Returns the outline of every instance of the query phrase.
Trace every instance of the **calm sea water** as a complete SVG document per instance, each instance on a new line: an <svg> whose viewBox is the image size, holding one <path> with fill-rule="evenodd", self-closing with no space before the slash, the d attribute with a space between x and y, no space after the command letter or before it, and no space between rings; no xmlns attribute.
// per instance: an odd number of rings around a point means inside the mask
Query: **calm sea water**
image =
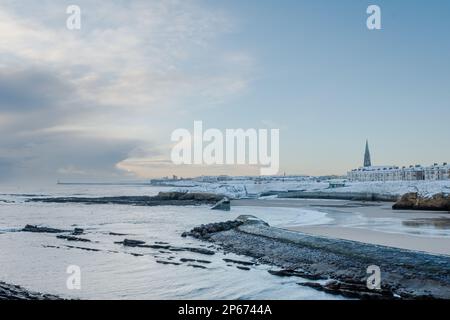
<svg viewBox="0 0 450 320"><path fill-rule="evenodd" d="M213 256L209 256L186 252L169 252L146 248L129 248L113 243L126 238L146 241L150 244L156 242L166 242L176 246L205 247L209 244L191 238L181 238L180 233L200 224L233 219L242 214L254 214L267 221L274 226L288 222L301 224L325 218L323 213L298 209L278 208L236 207L230 212L211 211L208 207L141 207L118 205L49 204L25 202L29 198L35 196L103 196L126 195L153 195L165 189L145 186L55 186L47 188L28 188L0 187L0 281L17 284L34 291L57 294L68 298L99 299L337 299L333 296L299 286L300 278L279 278L268 273L271 267L263 265L252 267L250 271L241 270L234 264L226 263L223 258L245 260L249 259L231 254L225 255L219 251ZM16 232L27 224L32 224L69 229L76 227L84 228L88 234L81 236L92 240L92 243L70 242L59 239L54 235ZM81 271L81 290L69 290L66 284L68 276L67 268L72 265L79 266ZM207 269L194 268L187 263L179 265L163 265L156 261L179 262L182 258L207 260L212 263L203 264ZM67 246L97 249L101 251L87 251ZM127 236L112 236L109 232L125 234Z"/></svg>

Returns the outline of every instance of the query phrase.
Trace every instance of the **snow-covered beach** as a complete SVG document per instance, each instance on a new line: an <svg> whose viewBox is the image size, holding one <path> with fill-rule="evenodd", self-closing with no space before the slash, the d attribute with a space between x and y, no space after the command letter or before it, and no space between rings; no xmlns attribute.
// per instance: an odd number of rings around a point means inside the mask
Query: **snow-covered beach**
<svg viewBox="0 0 450 320"><path fill-rule="evenodd" d="M205 182L192 180L169 182L173 190L184 190L192 192L205 192L220 193L233 198L257 197L264 193L273 192L301 191L308 192L318 192L322 191L340 193L363 193L382 194L400 196L409 192L417 192L424 196L428 196L439 193L450 193L450 180L436 181L406 181L364 182L345 182L345 186L333 188L330 188L330 183L334 179L324 179L320 180L314 177L285 178L281 177L258 180L243 177L240 179L235 179L227 181L213 182Z"/></svg>

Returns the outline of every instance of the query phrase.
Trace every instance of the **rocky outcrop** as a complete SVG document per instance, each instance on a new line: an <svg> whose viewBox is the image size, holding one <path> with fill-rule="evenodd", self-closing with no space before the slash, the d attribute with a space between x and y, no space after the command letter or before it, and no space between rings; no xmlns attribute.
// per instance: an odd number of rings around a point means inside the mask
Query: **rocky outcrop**
<svg viewBox="0 0 450 320"><path fill-rule="evenodd" d="M436 194L430 197L425 197L420 195L416 192L412 193L408 193L404 195L393 205L393 209L398 210L406 209L415 210L420 210L443 211L450 211L450 195L442 193Z"/></svg>
<svg viewBox="0 0 450 320"><path fill-rule="evenodd" d="M174 252L188 251L191 252L206 255L214 255L215 253L214 251L202 248L190 247L179 247L173 246L169 244L161 244L157 243L153 244L146 244L146 242L145 241L137 240L123 239L125 240L120 242L115 242L115 244L120 244L124 246L131 247L158 249L158 250L162 249Z"/></svg>
<svg viewBox="0 0 450 320"><path fill-rule="evenodd" d="M211 234L217 233L218 232L230 230L236 228L244 222L236 220L232 220L234 221L229 221L217 223L213 223L193 228L191 231L182 233L182 237L190 236L195 238L200 239L206 240L210 238Z"/></svg>
<svg viewBox="0 0 450 320"><path fill-rule="evenodd" d="M152 199L159 200L190 200L213 203L219 201L224 198L222 195L219 195L211 193L198 193L192 192L194 193L184 192L161 192L156 196Z"/></svg>
<svg viewBox="0 0 450 320"><path fill-rule="evenodd" d="M450 299L450 257L433 255L417 252L352 241L319 237L272 227L260 219L250 216L242 216L234 221L206 225L198 227L185 234L193 237L211 242L222 247L224 251L255 258L256 262L276 266L283 269L270 272L277 276L286 276L299 277L299 284L327 292L355 298L368 299L422 299L427 298ZM367 283L369 278L368 267L373 265L378 266L381 271L381 289L368 290Z"/></svg>
<svg viewBox="0 0 450 320"><path fill-rule="evenodd" d="M34 225L26 225L22 230L23 232L42 233L62 233L69 232L68 230L56 229L57 228L42 227Z"/></svg>
<svg viewBox="0 0 450 320"><path fill-rule="evenodd" d="M63 299L55 295L43 294L29 291L19 286L13 285L8 284L0 281L0 300L61 300Z"/></svg>
<svg viewBox="0 0 450 320"><path fill-rule="evenodd" d="M148 206L168 206L201 205L205 204L212 205L223 199L223 195L207 193L170 192L161 192L155 196L128 196L106 197L89 198L79 197L40 198L32 198L27 201L34 202L57 203L72 203L95 204L116 204L125 205Z"/></svg>
<svg viewBox="0 0 450 320"><path fill-rule="evenodd" d="M398 299L398 297L392 295L391 291L387 289L381 289L376 291L368 289L364 283L358 282L346 282L336 281L332 280L324 283L324 284L316 282L309 282L299 283L299 285L312 288L321 291L331 294L336 295L341 295L348 298L357 298L366 300L379 299Z"/></svg>
<svg viewBox="0 0 450 320"><path fill-rule="evenodd" d="M76 237L74 236L58 235L57 238L60 239L69 241L86 242L91 242L91 240L83 238Z"/></svg>

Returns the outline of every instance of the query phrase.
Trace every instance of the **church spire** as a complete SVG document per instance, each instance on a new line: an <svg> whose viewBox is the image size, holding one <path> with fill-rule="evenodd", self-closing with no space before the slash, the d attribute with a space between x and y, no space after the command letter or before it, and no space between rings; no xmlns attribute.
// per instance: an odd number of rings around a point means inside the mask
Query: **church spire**
<svg viewBox="0 0 450 320"><path fill-rule="evenodd" d="M369 148L368 140L366 140L365 154L364 157L364 167L370 167L371 165L371 158Z"/></svg>

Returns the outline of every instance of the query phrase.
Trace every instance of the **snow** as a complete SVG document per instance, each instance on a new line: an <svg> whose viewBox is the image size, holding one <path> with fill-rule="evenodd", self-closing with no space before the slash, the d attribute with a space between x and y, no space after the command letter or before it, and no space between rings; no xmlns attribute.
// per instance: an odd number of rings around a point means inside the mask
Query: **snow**
<svg viewBox="0 0 450 320"><path fill-rule="evenodd" d="M296 180L269 179L264 181L256 181L252 179L242 180L233 180L221 182L199 182L191 181L192 187L187 187L185 181L183 187L175 187L172 191L206 192L223 194L231 198L259 197L261 194L272 191L274 192L285 191L304 191L315 192L319 191L334 192L345 192L368 193L388 195L402 195L409 192L418 192L421 196L428 197L441 192L446 194L450 194L450 180L436 181L392 181L380 182L376 181L372 182L346 182L344 187L329 188L329 184L330 180L318 181L311 178L308 179L305 178Z"/></svg>

